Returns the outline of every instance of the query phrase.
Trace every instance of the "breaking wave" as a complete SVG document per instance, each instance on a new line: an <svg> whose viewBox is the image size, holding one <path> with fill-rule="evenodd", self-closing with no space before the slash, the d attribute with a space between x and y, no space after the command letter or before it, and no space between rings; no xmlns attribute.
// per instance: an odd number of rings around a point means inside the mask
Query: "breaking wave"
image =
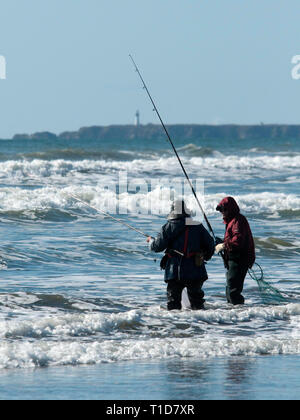
<svg viewBox="0 0 300 420"><path fill-rule="evenodd" d="M46 340L37 344L28 342L4 343L0 344L0 369L21 368L32 368L39 367L94 364L117 362L121 361L144 360L155 359L160 360L172 358L195 358L245 356L292 354L300 354L300 339L288 339L284 341L274 338L267 339L261 338L239 338L210 340L199 338L197 339L179 339L128 341L117 342L108 339L102 342L82 343L70 341L55 343Z"/></svg>
<svg viewBox="0 0 300 420"><path fill-rule="evenodd" d="M0 157L0 217L4 234L0 253L7 262L4 287L0 296L0 368L111 363L120 361L177 358L206 358L218 356L274 354L300 354L300 313L298 275L300 244L297 237L300 202L298 187L300 176L300 154L253 149L249 151L223 147L224 154L216 151L208 141L206 148L190 144L177 149L192 180L205 178L197 192L212 225L224 233L222 220L215 210L218 202L228 194L236 198L244 214L250 218L262 267L271 280L291 298L286 305L271 306L262 304L256 283L249 279L245 287L247 305L242 308L233 308L225 303L225 277L222 261L216 257L209 264L209 282L206 289L207 302L205 311L180 311L170 313L157 305L165 301L165 289L158 263L154 267L145 242L112 222L103 223L97 212L75 199L74 195L94 207L114 215L145 231L157 232L170 208L170 203L176 194L170 188L174 179L183 180L181 169L171 150L165 144L163 150L137 145L136 151L111 150L82 150L80 144L71 149L66 144L49 151L33 143L25 150L17 147L11 154L10 143ZM185 197L188 207L196 212L195 218L202 220L188 185ZM119 173L128 173L125 188L118 185ZM32 294L23 293L19 290L31 290Z"/></svg>
<svg viewBox="0 0 300 420"><path fill-rule="evenodd" d="M90 186L44 186L28 188L18 187L5 187L0 189L0 215L5 216L46 220L68 219L74 217L74 211L87 211L91 214L96 213L72 197L74 195L94 207L112 214L122 214L166 215L170 208L172 194L170 188L162 188L156 185L152 191L133 192L129 191L118 192L115 184L111 184L111 188L106 188L100 185ZM295 194L263 192L235 195L243 212L258 215L269 215L273 217L290 217L299 213L300 209L300 197ZM223 193L209 194L200 197L207 215L215 215L216 204L226 195L225 190ZM201 217L192 194L188 192L185 197L188 207L196 212L196 216Z"/></svg>
<svg viewBox="0 0 300 420"><path fill-rule="evenodd" d="M189 144L178 148L179 153L189 157L204 157L217 155L215 156L218 156L222 154L208 147L204 147L198 146L192 143Z"/></svg>
<svg viewBox="0 0 300 420"><path fill-rule="evenodd" d="M242 355L246 356L274 354L300 354L300 334L298 321L300 316L300 304L289 304L285 306L232 309L215 308L195 312L187 311L170 313L155 307L144 310L131 310L127 312L114 314L88 313L62 314L26 320L12 320L0 322L2 342L0 344L0 368L27 368L43 366L111 363L120 361L177 358L206 358L218 356L231 356ZM246 332L244 336L226 337L226 325L232 331L235 327ZM276 334L263 334L264 331L271 330L271 325L280 322L284 323ZM216 332L221 326L225 334L221 339ZM261 329L261 334L257 334L257 328Z"/></svg>
<svg viewBox="0 0 300 420"><path fill-rule="evenodd" d="M73 161L86 160L95 160L122 161L130 161L136 159L137 156L150 159L155 157L155 152L143 153L127 151L117 150L102 150L98 151L81 149L57 149L53 150L43 151L38 151L25 153L21 153L16 156L16 160L20 161L24 160L31 161L36 159L45 161L58 160L69 160ZM1 160L1 154L0 157Z"/></svg>
<svg viewBox="0 0 300 420"><path fill-rule="evenodd" d="M20 160L11 160L0 162L0 179L4 180L13 178L21 181L25 181L32 176L39 177L73 176L82 173L108 174L112 172L121 171L126 171L133 175L139 173L141 177L143 174L162 175L182 175L176 158L158 156L147 159L139 157L138 153L130 154L131 159L126 159L128 152L116 152L120 154L119 159L109 159L105 158L94 159L98 156L93 155L91 159L74 160L68 159L59 159L45 160L38 158L31 160L26 159ZM275 173L285 171L289 175L297 173L300 167L300 154L291 157L283 156L237 156L232 155L228 156L218 153L218 156L202 157L183 157L183 163L189 167L189 171L201 177L208 175L218 177L226 171L230 171L227 176L232 176L236 171L240 177L242 173L264 177L267 170ZM191 146L186 146L187 150Z"/></svg>

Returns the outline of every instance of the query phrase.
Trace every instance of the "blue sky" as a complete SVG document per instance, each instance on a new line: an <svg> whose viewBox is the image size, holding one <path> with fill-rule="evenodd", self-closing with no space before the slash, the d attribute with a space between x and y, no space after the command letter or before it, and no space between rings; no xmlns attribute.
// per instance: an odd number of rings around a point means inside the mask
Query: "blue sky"
<svg viewBox="0 0 300 420"><path fill-rule="evenodd" d="M139 66L166 123L205 123L209 124L232 123L242 124L269 123L299 123L300 81L292 78L292 57L300 54L300 0L51 0L1 0L0 53L7 61L7 80L0 80L0 138L8 138L17 133L47 130L57 133L67 130L76 130L82 126L133 123L136 110L141 110L141 123L158 122L128 57L131 52Z"/></svg>

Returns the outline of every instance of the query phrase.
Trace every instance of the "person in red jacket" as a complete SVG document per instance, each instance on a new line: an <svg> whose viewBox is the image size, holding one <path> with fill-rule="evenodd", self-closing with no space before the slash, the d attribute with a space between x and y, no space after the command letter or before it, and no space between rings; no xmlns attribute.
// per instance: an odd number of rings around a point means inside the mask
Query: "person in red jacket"
<svg viewBox="0 0 300 420"><path fill-rule="evenodd" d="M216 253L222 253L224 257L224 261L227 269L227 280L226 293L227 301L233 305L244 304L245 300L242 294L245 279L248 269L254 265L256 257L255 252L255 246L251 230L248 222L245 216L240 213L240 209L234 198L230 197L225 197L219 204L216 209L222 213L224 222L226 225L226 231L224 241L216 246Z"/></svg>

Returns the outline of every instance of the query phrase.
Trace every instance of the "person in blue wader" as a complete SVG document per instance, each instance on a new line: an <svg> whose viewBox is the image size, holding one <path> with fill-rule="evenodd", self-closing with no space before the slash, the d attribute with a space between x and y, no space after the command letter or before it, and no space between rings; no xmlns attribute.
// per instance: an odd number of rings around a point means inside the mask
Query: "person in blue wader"
<svg viewBox="0 0 300 420"><path fill-rule="evenodd" d="M190 212L186 209L184 201L178 199L172 205L170 214L168 216L168 221L162 228L156 239L150 238L147 239L151 250L157 253L165 251L165 255L162 260L161 266L165 271L164 279L167 285L168 310L180 310L182 306L181 302L183 289L186 288L192 309L197 310L204 308L204 293L202 289L204 283L208 278L205 262L211 259L215 250L215 244L213 239L203 225L193 221Z"/></svg>

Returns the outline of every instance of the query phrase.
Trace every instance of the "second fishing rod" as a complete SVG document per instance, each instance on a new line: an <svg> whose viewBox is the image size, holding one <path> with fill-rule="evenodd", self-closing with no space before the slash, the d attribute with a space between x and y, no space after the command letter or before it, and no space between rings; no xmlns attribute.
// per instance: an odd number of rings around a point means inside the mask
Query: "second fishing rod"
<svg viewBox="0 0 300 420"><path fill-rule="evenodd" d="M131 54L129 56L142 82L143 87L146 91L149 98L159 119L173 150L178 160L184 174L188 182L193 194L200 209L203 215L205 221L210 232L216 243L217 243L217 239L215 235L214 231L200 202L197 195L193 185L187 173L179 155L172 140L168 131L163 121L156 105L152 97L137 65L133 58Z"/></svg>

